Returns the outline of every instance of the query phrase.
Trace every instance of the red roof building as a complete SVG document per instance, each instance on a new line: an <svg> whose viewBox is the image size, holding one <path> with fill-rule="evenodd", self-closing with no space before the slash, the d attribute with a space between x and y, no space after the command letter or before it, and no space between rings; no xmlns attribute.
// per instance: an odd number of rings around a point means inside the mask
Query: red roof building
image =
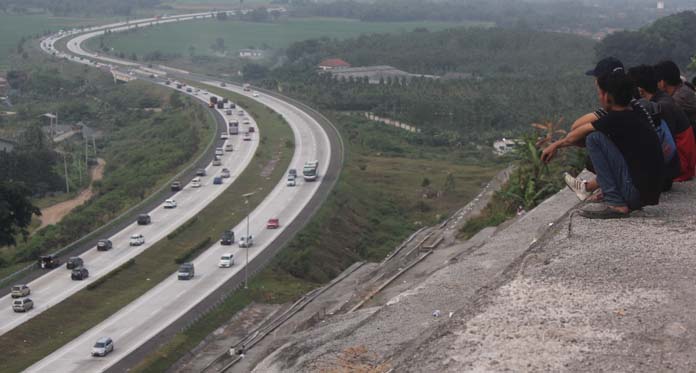
<svg viewBox="0 0 696 373"><path fill-rule="evenodd" d="M335 58L331 59L327 59L322 61L319 65L319 69L326 71L327 70L331 70L345 68L350 68L351 66L349 63L341 59Z"/></svg>

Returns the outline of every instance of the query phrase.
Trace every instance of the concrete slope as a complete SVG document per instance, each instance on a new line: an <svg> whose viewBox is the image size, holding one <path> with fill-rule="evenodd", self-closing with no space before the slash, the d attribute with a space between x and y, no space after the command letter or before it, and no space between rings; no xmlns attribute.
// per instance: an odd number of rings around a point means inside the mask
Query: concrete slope
<svg viewBox="0 0 696 373"><path fill-rule="evenodd" d="M447 371L454 372L477 371L614 372L690 372L696 370L696 319L694 315L696 274L696 232L693 225L696 220L696 182L676 183L672 191L663 195L659 206L648 207L627 219L607 221L595 221L574 217L571 237L567 233L568 218L564 218L558 228L510 272L502 286L481 294L475 306L444 325L429 339L400 355L395 371Z"/></svg>
<svg viewBox="0 0 696 373"><path fill-rule="evenodd" d="M398 365L402 357L410 362L411 347L416 349L435 331L474 307L479 293L497 285L505 275L528 251L542 236L547 229L578 202L572 193L565 191L553 197L506 228L498 232L484 244L440 269L410 288L401 291L383 304L325 318L320 325L303 332L296 332L292 338L255 367L254 372L307 371L330 369L340 366L356 368L367 365L376 371L386 371ZM438 316L433 316L434 311L439 311Z"/></svg>
<svg viewBox="0 0 696 373"><path fill-rule="evenodd" d="M202 188L196 188L186 185L184 189L171 197L177 201L178 207L174 209L164 209L162 204L149 212L153 223L142 227L134 222L110 237L102 237L112 240L114 247L111 251L99 252L95 247L80 255L90 273L89 279L81 281L72 281L69 272L64 265L32 281L28 284L32 292L30 296L35 304L34 309L24 313L5 312L0 315L0 334L3 334L65 299L139 254L170 233L194 216L224 191L238 177L251 161L258 147L258 132L252 142L242 141L241 136L232 136L227 141L237 150L233 152L226 152L222 158L222 166L207 165L207 176L202 177ZM212 185L213 176L219 173L221 168L228 168L232 176L221 185ZM129 239L132 234L142 234L145 238L145 245L129 247ZM0 299L0 309L11 310L12 299L9 294ZM217 110L217 115L223 116L222 110Z"/></svg>

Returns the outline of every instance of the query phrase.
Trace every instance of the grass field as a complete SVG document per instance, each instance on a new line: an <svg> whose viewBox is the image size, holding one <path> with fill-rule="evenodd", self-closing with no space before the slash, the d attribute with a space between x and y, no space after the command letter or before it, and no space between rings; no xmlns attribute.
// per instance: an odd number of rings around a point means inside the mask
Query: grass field
<svg viewBox="0 0 696 373"><path fill-rule="evenodd" d="M134 262L112 272L109 279L92 289L84 289L48 310L0 337L0 372L12 372L21 371L108 317L149 290L175 271L177 267L175 259L190 252L192 248L209 237L216 241L224 230L235 225L245 217L246 205L239 195L255 188L263 187L264 193L257 193L248 200L252 208L259 204L287 170L293 151L285 142L293 137L291 130L280 117L269 109L246 98L232 94L226 94L247 109L257 120L260 132L266 140L261 142L251 164L224 193L197 215L197 219L170 239L160 241L135 258ZM261 176L261 172L271 160L279 160L270 177Z"/></svg>
<svg viewBox="0 0 696 373"><path fill-rule="evenodd" d="M190 21L145 28L129 33L115 33L105 38L105 44L116 52L134 53L140 56L155 51L159 51L166 54L179 54L183 56L189 56L189 47L194 46L196 55L214 55L214 51L209 47L219 38L224 38L225 50L234 52L240 49L252 47L260 48L266 46L275 49L284 48L294 42L314 38L326 37L330 38L343 39L369 33L393 33L404 32L423 27L432 31L465 25L460 23L434 22L362 22L354 20L322 18L292 19L276 23L258 23L235 21L224 22L211 20ZM89 42L88 46L93 49L99 49L99 39L95 38Z"/></svg>
<svg viewBox="0 0 696 373"><path fill-rule="evenodd" d="M43 33L47 31L56 31L63 28L70 28L81 25L92 25L104 23L108 23L111 19L105 18L76 18L54 17L46 15L3 15L0 15L0 68L6 67L7 61L7 57L12 50L16 49L18 43L22 37L27 37Z"/></svg>

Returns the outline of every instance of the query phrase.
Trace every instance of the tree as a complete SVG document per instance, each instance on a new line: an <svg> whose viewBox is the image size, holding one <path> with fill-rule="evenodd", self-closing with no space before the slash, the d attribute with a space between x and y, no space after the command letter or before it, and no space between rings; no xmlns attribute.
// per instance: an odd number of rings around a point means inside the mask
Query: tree
<svg viewBox="0 0 696 373"><path fill-rule="evenodd" d="M455 187L455 180L453 175L450 171L449 173L448 171L446 179L443 186L443 191L446 192L450 192L454 191Z"/></svg>
<svg viewBox="0 0 696 373"><path fill-rule="evenodd" d="M25 240L29 233L26 229L30 224L33 215L41 216L40 209L33 205L29 199L31 192L19 182L0 182L0 246L15 245L17 234L21 234Z"/></svg>
<svg viewBox="0 0 696 373"><path fill-rule="evenodd" d="M422 187L424 188L429 186L431 182L430 181L426 176L422 181L421 186Z"/></svg>
<svg viewBox="0 0 696 373"><path fill-rule="evenodd" d="M269 73L269 69L265 66L257 64L251 63L244 66L242 70L242 73L245 78L251 80L262 80L266 78Z"/></svg>

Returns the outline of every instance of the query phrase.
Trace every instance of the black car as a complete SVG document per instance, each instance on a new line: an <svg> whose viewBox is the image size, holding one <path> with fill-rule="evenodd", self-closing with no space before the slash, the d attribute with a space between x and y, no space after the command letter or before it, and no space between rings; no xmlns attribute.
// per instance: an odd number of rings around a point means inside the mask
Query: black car
<svg viewBox="0 0 696 373"><path fill-rule="evenodd" d="M142 214L138 216L137 220L137 224L140 225L147 225L151 223L151 219L149 215L147 214Z"/></svg>
<svg viewBox="0 0 696 373"><path fill-rule="evenodd" d="M74 280L83 280L89 277L89 273L87 269L83 267L73 268L71 275L71 279Z"/></svg>
<svg viewBox="0 0 696 373"><path fill-rule="evenodd" d="M100 251L107 251L111 249L112 249L112 243L110 240L106 239L100 239L97 243L97 250Z"/></svg>
<svg viewBox="0 0 696 373"><path fill-rule="evenodd" d="M206 170L201 168L196 171L196 176L206 176Z"/></svg>
<svg viewBox="0 0 696 373"><path fill-rule="evenodd" d="M38 265L39 263L39 268L44 269L50 269L59 267L61 263L59 259L54 255L46 255L40 257L39 260Z"/></svg>
<svg viewBox="0 0 696 373"><path fill-rule="evenodd" d="M223 232L223 233L220 241L221 245L231 245L234 243L235 239L234 232L231 230L227 230Z"/></svg>
<svg viewBox="0 0 696 373"><path fill-rule="evenodd" d="M194 267L193 263L183 263L179 268L178 273L177 271L177 276L179 280L189 280L194 278L195 274Z"/></svg>
<svg viewBox="0 0 696 373"><path fill-rule="evenodd" d="M66 264L66 268L69 269L75 269L79 267L82 267L84 263L82 258L78 257L71 257L67 260Z"/></svg>
<svg viewBox="0 0 696 373"><path fill-rule="evenodd" d="M179 181L174 181L171 185L171 191L180 191L182 188L181 182Z"/></svg>
<svg viewBox="0 0 696 373"><path fill-rule="evenodd" d="M229 99L227 98L223 98L222 101L224 103L228 103L229 101Z"/></svg>

